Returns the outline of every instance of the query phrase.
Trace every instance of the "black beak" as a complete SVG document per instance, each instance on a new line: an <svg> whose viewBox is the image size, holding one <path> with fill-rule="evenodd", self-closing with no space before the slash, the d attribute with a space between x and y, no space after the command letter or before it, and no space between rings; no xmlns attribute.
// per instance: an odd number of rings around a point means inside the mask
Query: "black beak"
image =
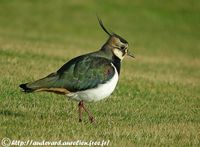
<svg viewBox="0 0 200 147"><path fill-rule="evenodd" d="M128 51L127 55L133 58L135 58L135 56Z"/></svg>

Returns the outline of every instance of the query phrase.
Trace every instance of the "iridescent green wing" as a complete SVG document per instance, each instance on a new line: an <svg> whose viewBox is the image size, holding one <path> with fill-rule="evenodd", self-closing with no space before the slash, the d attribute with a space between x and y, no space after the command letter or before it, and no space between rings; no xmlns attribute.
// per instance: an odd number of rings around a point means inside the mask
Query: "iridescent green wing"
<svg viewBox="0 0 200 147"><path fill-rule="evenodd" d="M59 80L56 81L54 86L57 87L62 87L74 92L97 87L100 84L106 83L108 81L113 77L115 73L115 68L111 65L111 61L105 58L93 56L81 56L74 59L73 59L61 67L57 72L59 76Z"/></svg>

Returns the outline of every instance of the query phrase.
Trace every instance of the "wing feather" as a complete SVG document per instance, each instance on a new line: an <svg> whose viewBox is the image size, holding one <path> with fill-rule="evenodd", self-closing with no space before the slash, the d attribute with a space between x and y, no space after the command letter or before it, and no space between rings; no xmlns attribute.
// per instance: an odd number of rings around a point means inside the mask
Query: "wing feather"
<svg viewBox="0 0 200 147"><path fill-rule="evenodd" d="M70 61L62 67L56 72L58 73L60 78L59 79L55 84L70 91L76 92L77 91L94 88L101 84L105 83L113 77L115 72L114 68L111 64L111 61L105 58L93 56L85 56L74 59L73 58L73 62L71 61Z"/></svg>

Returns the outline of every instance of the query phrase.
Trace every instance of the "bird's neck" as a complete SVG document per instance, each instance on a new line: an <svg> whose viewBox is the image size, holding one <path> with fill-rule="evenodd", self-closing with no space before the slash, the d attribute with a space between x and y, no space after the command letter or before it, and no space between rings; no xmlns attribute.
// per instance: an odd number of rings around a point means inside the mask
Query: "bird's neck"
<svg viewBox="0 0 200 147"><path fill-rule="evenodd" d="M116 68L118 73L119 75L120 73L121 65L121 61L117 56L113 55L112 62Z"/></svg>
<svg viewBox="0 0 200 147"><path fill-rule="evenodd" d="M100 50L101 54L106 58L112 61L112 62L116 68L118 72L119 75L120 73L121 63L121 59L120 59L114 54L113 53L111 47L110 48L109 44L104 44Z"/></svg>

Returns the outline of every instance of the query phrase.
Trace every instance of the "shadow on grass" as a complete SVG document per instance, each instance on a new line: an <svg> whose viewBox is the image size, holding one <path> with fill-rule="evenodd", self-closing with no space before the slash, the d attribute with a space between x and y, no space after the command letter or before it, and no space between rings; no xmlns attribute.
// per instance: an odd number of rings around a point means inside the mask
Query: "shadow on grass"
<svg viewBox="0 0 200 147"><path fill-rule="evenodd" d="M24 117L24 114L18 112L14 112L9 110L0 110L0 115L9 116L20 117Z"/></svg>

